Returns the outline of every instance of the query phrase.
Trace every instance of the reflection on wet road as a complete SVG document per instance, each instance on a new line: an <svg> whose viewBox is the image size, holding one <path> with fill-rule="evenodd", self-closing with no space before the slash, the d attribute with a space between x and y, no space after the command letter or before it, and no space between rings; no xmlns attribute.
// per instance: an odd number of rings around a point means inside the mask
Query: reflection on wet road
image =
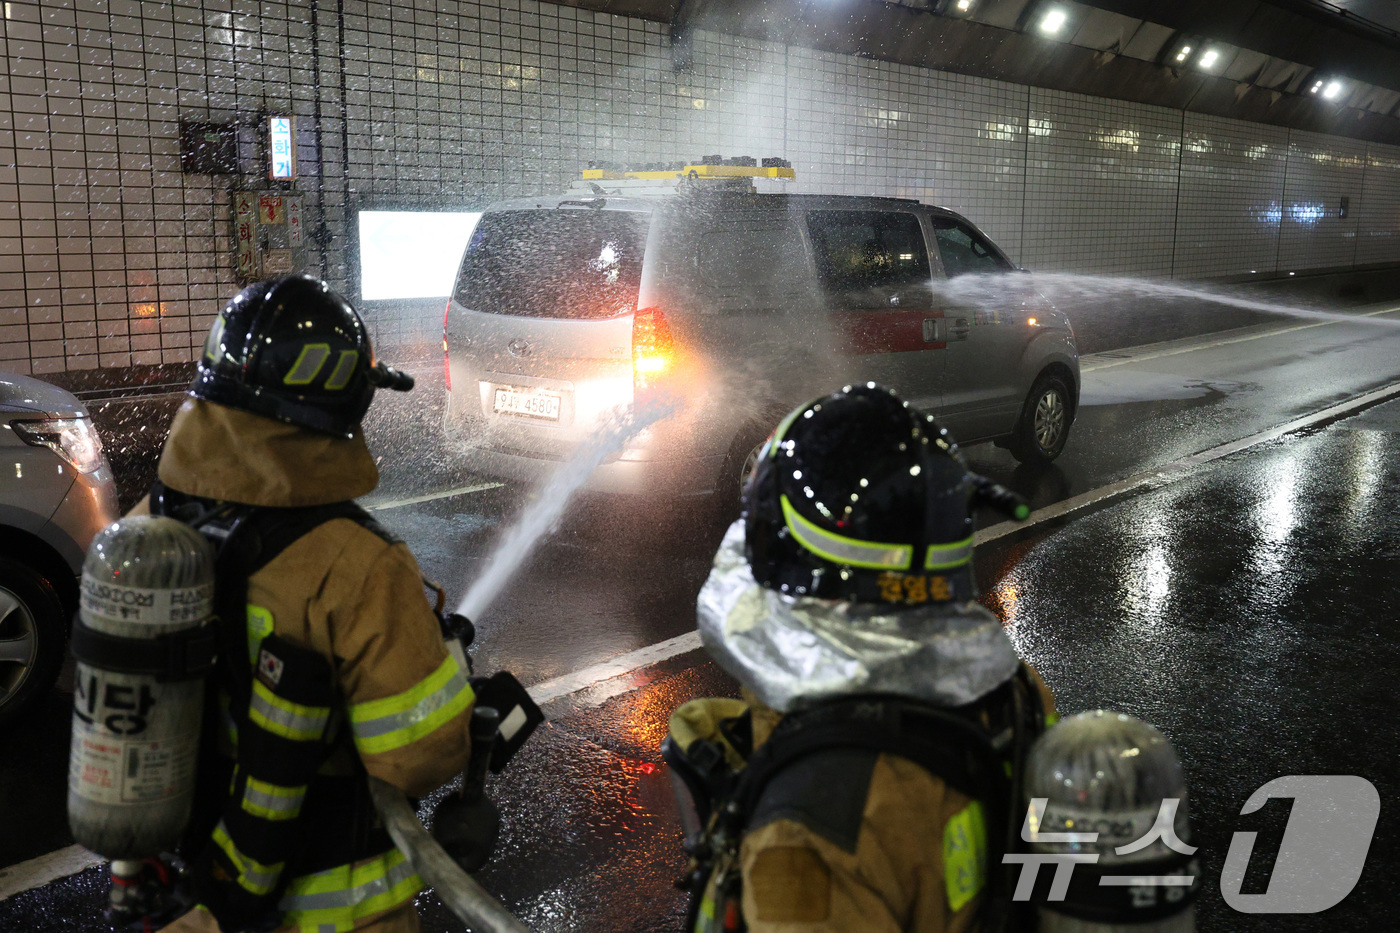
<svg viewBox="0 0 1400 933"><path fill-rule="evenodd" d="M1093 512L978 548L976 569L988 602L1057 692L1063 711L1106 705L1148 718L1175 740L1186 762L1208 883L1201 905L1202 930L1317 930L1382 928L1383 884L1400 865L1400 836L1385 808L1366 871L1351 898L1322 916L1248 918L1224 907L1215 884L1243 799L1266 780L1286 774L1361 774L1393 805L1400 780L1389 676L1400 657L1389 630L1400 613L1400 492L1400 402L1390 402L1320 430L1276 440ZM591 709L552 704L553 720L507 773L493 779L506 820L502 852L481 879L538 930L676 930L683 899L670 885L683 866L668 784L656 748L671 708L693 697L735 687L694 652L657 667L646 685ZM1196 349L1167 356L1125 353L1086 361L1083 403L1066 455L1049 470L1027 471L991 445L968 450L973 466L1025 492L1040 507L1400 380L1400 336L1338 324L1228 344L1201 337ZM567 519L481 619L477 669L511 668L529 685L693 629L695 599L719 530L683 509L663 518L593 502ZM377 516L410 543L427 573L458 599L528 492L507 486L385 509ZM466 487L480 481L436 439L440 385L425 365L419 392L377 410L368 432L384 476L380 502ZM0 739L0 792L42 786L24 825L0 844L0 865L30 858L62 845L65 697L56 693L35 722ZM0 903L0 929L102 929L96 913L97 871L91 870ZM429 895L422 903L428 931L460 930ZM168 419L174 400L141 402Z"/></svg>

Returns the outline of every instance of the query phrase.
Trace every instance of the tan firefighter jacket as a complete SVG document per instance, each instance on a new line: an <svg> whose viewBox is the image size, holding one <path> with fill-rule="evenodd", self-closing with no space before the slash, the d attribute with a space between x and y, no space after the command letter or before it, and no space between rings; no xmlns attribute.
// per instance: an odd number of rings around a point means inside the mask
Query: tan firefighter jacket
<svg viewBox="0 0 1400 933"><path fill-rule="evenodd" d="M962 933L973 929L988 869L985 819L979 803L949 787L923 767L899 756L847 750L816 754L776 776L760 798L741 845L742 917L750 933ZM683 749L695 738L706 738L723 748L732 768L743 763L720 732L720 722L751 710L754 748L765 742L782 716L745 691L743 700L711 698L692 701L679 708L671 719L671 737ZM712 886L703 894L695 931L724 931L723 900L716 897ZM1053 695L1034 671L1049 723L1055 720Z"/></svg>
<svg viewBox="0 0 1400 933"><path fill-rule="evenodd" d="M349 519L333 519L300 538L249 579L247 608L250 644L272 633L322 654L335 668L343 705L339 745L322 773L343 772L356 754L370 774L418 796L443 784L467 764L473 691L444 642L437 619L427 601L419 568L405 544L392 544ZM311 506L352 499L370 492L379 481L375 463L359 434L350 440L325 436L201 400L188 399L176 415L158 470L167 487L200 497L270 507ZM418 928L412 901L423 885L399 852L392 848L367 859L290 880L281 903L286 929L406 931ZM196 910L168 928L186 932L218 929L207 912ZM132 512L150 511L144 499Z"/></svg>

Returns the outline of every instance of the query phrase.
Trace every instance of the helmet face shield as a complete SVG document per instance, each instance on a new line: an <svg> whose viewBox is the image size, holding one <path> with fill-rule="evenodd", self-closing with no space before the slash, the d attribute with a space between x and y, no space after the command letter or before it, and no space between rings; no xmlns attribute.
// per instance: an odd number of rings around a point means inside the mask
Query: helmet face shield
<svg viewBox="0 0 1400 933"><path fill-rule="evenodd" d="M375 388L372 373L376 364L366 328L355 310L324 282L303 274L251 285L229 302L211 328L190 393L194 396L315 431L336 436L352 436L371 403Z"/></svg>
<svg viewBox="0 0 1400 933"><path fill-rule="evenodd" d="M955 443L932 417L918 413L887 389L869 384L845 389L796 409L776 428L748 482L744 495L747 552L755 579L767 587L794 595L910 606L973 599L976 594L971 570L973 477L964 466Z"/></svg>

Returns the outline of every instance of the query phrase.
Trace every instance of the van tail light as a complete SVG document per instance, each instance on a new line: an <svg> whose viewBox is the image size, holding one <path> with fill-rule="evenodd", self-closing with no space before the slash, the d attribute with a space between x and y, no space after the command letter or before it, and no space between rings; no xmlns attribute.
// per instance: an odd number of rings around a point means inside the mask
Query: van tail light
<svg viewBox="0 0 1400 933"><path fill-rule="evenodd" d="M443 337L442 344L444 356L444 374L446 389L450 392L452 387L451 383L450 360L447 335L447 329L451 306L450 299L445 307L443 323Z"/></svg>
<svg viewBox="0 0 1400 933"><path fill-rule="evenodd" d="M654 389L675 370L677 359L677 350L674 338L664 315L660 309L653 307L637 310L634 315L632 335L634 390L639 392L650 389Z"/></svg>

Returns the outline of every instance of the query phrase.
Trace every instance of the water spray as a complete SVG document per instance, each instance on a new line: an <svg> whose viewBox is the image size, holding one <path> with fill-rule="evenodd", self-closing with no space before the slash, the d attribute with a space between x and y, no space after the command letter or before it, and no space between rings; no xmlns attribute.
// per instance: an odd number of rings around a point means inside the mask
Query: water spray
<svg viewBox="0 0 1400 933"><path fill-rule="evenodd" d="M613 414L600 422L592 438L580 446L569 460L564 463L501 539L489 560L485 571L468 589L456 611L472 620L478 620L545 535L554 530L573 497L599 465L611 455L620 451L632 437L675 412L677 402L666 400L643 406L614 410Z"/></svg>
<svg viewBox="0 0 1400 933"><path fill-rule="evenodd" d="M989 311L1010 311L1023 309L1023 302L1033 302L1043 297L1063 311L1076 303L1116 296L1145 299L1202 300L1216 304L1265 314L1328 322L1346 322L1391 328L1400 327L1400 319L1353 315L1273 303L1235 295L1209 287L1176 285L1147 279L1062 273L1032 273L1021 275L966 274L933 283L934 297L949 305Z"/></svg>

